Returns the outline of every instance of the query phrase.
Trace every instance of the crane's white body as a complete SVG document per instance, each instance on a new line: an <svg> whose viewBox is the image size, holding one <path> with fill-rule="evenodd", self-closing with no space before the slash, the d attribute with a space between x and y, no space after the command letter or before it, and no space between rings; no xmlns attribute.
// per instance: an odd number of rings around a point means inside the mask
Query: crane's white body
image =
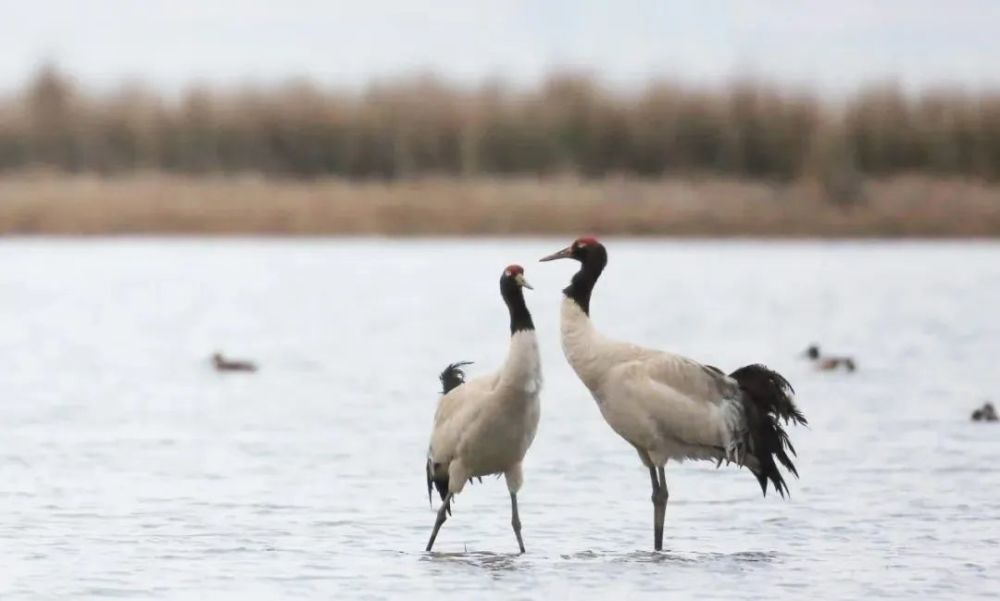
<svg viewBox="0 0 1000 601"><path fill-rule="evenodd" d="M604 418L614 431L635 447L646 467L663 467L668 460L703 459L729 459L740 461L738 446L746 427L738 383L718 370L682 356L608 339L596 331L588 314L571 298L564 297L561 309L561 340L565 357L595 399Z"/></svg>
<svg viewBox="0 0 1000 601"><path fill-rule="evenodd" d="M593 237L580 237L569 246L540 260L572 259L581 263L565 290L561 312L561 339L565 357L594 397L607 424L634 447L650 474L654 512L654 550L662 550L666 506L669 498L664 467L669 460L706 459L733 461L750 469L766 496L768 481L783 497L788 490L777 464L798 476L789 454L796 453L780 421L805 425L807 421L792 401L793 389L784 377L760 364L745 365L728 376L718 369L678 355L611 340L598 333L591 322L589 307L593 289L608 262L607 250Z"/></svg>
<svg viewBox="0 0 1000 601"><path fill-rule="evenodd" d="M441 397L437 409L428 453L434 474L448 476L448 493L460 493L469 478L504 473L510 492L517 493L523 481L521 463L536 434L540 415L539 395L542 387L542 379L539 350L535 330L516 331L511 337L505 364L496 373L471 379Z"/></svg>

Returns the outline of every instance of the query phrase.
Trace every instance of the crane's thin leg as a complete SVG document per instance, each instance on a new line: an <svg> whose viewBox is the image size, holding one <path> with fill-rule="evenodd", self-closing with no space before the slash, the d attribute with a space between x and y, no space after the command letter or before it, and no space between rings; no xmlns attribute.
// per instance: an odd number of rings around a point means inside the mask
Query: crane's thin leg
<svg viewBox="0 0 1000 601"><path fill-rule="evenodd" d="M654 549L658 551L662 550L663 533L665 516L665 511L668 498L668 493L665 480L665 474L663 466L655 470L651 465L649 468L653 492L652 495L652 500L654 508Z"/></svg>
<svg viewBox="0 0 1000 601"><path fill-rule="evenodd" d="M659 485L653 493L653 548L659 551L663 551L663 521L667 511L667 499L670 498L670 494L667 490L667 477L662 467L658 467L657 471L659 474ZM650 467L650 475L653 476L653 471Z"/></svg>
<svg viewBox="0 0 1000 601"><path fill-rule="evenodd" d="M431 535L425 550L429 553L431 551L436 538L441 527L447 519L447 514L450 513L450 506L453 495L454 494L449 491L437 513L435 524Z"/></svg>
<svg viewBox="0 0 1000 601"><path fill-rule="evenodd" d="M515 492L510 492L512 515L512 519L511 523L520 549L520 553L525 553L525 548L521 533L521 524L519 516L517 500L517 496Z"/></svg>
<svg viewBox="0 0 1000 601"><path fill-rule="evenodd" d="M662 549L662 515L660 512L658 503L660 487L656 470L653 466L649 466L652 489L651 499L654 509L654 549L658 551Z"/></svg>
<svg viewBox="0 0 1000 601"><path fill-rule="evenodd" d="M523 483L523 475L521 463L517 463L510 466L504 474L510 495L512 516L511 523L513 529L519 546L520 553L525 553L525 548L521 533L521 524L519 516L517 500L517 494Z"/></svg>

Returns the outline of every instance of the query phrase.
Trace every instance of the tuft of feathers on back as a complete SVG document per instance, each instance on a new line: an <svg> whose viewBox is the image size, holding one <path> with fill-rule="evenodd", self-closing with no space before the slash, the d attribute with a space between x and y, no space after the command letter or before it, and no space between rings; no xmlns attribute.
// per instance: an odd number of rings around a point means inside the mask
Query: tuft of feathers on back
<svg viewBox="0 0 1000 601"><path fill-rule="evenodd" d="M450 364L439 374L439 379L442 385L442 394L446 394L457 387L461 385L465 382L465 373L461 368L474 363L470 361L461 361Z"/></svg>

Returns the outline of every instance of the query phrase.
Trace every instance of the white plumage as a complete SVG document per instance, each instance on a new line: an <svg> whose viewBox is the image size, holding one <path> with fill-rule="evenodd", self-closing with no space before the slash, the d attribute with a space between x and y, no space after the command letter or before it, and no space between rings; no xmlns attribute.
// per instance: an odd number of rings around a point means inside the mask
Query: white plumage
<svg viewBox="0 0 1000 601"><path fill-rule="evenodd" d="M428 453L437 478L447 476L450 483L448 491L456 494L462 491L463 483L470 478L505 472L509 480L520 468L520 464L535 435L539 418L539 395L541 380L537 342L534 330L516 332L511 338L507 358L502 368L496 373L471 379L444 395L439 403Z"/></svg>
<svg viewBox="0 0 1000 601"><path fill-rule="evenodd" d="M668 496L663 466L670 460L703 459L732 461L754 472L765 494L768 480L783 496L787 489L774 459L796 474L787 452L795 453L779 420L806 423L793 403L791 387L783 377L761 365L749 365L728 376L721 371L682 356L608 339L595 330L589 315L590 294L607 261L606 249L593 238L580 238L569 247L541 260L571 258L581 262L581 268L565 291L561 312L561 338L565 357L595 399L607 424L635 448L645 466L649 469L653 491L654 515L654 547L661 550L663 519Z"/></svg>
<svg viewBox="0 0 1000 601"><path fill-rule="evenodd" d="M734 432L742 421L742 410L738 402L739 388L735 381L685 357L608 339L597 332L588 316L572 298L564 298L561 310L561 334L564 354L574 370L593 395L604 418L617 433L642 451L639 456L659 467L669 459L719 458L737 437Z"/></svg>
<svg viewBox="0 0 1000 601"><path fill-rule="evenodd" d="M427 549L431 550L439 530L449 514L452 497L462 491L467 480L493 474L504 474L512 503L512 525L522 553L524 549L516 496L523 482L522 461L535 436L540 415L539 396L542 384L539 351L534 327L524 301L522 288L527 287L521 267L513 265L505 270L501 280L501 292L510 312L511 337L504 365L495 373L462 382L462 375L456 364L449 366L442 375L445 391L438 404L427 459L428 493L435 485L443 500Z"/></svg>

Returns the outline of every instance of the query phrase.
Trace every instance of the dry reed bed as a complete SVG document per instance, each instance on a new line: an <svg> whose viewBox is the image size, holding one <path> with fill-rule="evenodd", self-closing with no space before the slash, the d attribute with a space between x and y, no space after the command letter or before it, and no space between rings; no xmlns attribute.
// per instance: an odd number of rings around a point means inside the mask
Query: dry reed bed
<svg viewBox="0 0 1000 601"><path fill-rule="evenodd" d="M512 235L593 233L643 235L802 237L989 237L1000 235L1000 187L956 179L932 179L914 176L868 181L863 203L841 207L826 201L820 186L807 182L778 184L716 179L672 179L649 181L626 179L583 180L574 178L530 179L463 179L429 178L374 183L329 179L310 182L256 178L188 177L148 174L119 178L41 174L0 176L0 234L108 235L112 234L405 235Z"/></svg>
<svg viewBox="0 0 1000 601"><path fill-rule="evenodd" d="M835 103L808 91L749 79L706 90L655 79L629 93L606 88L598 78L557 73L527 90L499 83L472 88L452 85L430 76L373 83L361 91L322 87L306 81L252 89L194 86L175 97L131 83L115 91L91 91L51 66L42 69L23 90L0 98L0 171L46 166L72 172L125 174L147 169L186 174L260 173L281 177L406 178L431 175L472 177L545 176L568 172L599 178L625 173L650 178L711 174L720 177L791 181L807 176L829 181L920 172L939 177L967 177L1000 182L1000 92L945 88L912 94L890 84L860 89Z"/></svg>

